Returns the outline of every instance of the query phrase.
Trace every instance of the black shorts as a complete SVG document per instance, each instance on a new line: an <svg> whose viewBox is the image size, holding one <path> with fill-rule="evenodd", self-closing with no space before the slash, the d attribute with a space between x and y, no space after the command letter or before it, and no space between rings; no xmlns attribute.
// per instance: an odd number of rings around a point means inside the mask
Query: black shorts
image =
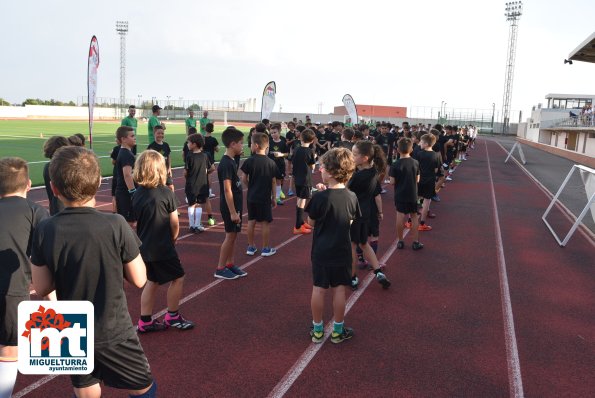
<svg viewBox="0 0 595 398"><path fill-rule="evenodd" d="M145 261L147 272L147 279L152 282L162 285L180 278L184 276L185 274L184 270L178 257L177 256L170 259L158 261Z"/></svg>
<svg viewBox="0 0 595 398"><path fill-rule="evenodd" d="M253 203L247 202L248 214L248 221L254 220L257 222L267 222L269 223L273 221L272 212L272 208L271 204Z"/></svg>
<svg viewBox="0 0 595 398"><path fill-rule="evenodd" d="M396 208L397 212L406 214L417 213L418 208L417 203L413 202L396 202Z"/></svg>
<svg viewBox="0 0 595 398"><path fill-rule="evenodd" d="M284 159L282 163L280 162L275 161L275 162L277 166L277 173L275 177L278 180L282 180L285 178L286 174L286 169L285 162Z"/></svg>
<svg viewBox="0 0 595 398"><path fill-rule="evenodd" d="M351 224L350 231L351 242L358 244L364 244L367 242L369 234L369 225L367 221L361 220L356 220Z"/></svg>
<svg viewBox="0 0 595 398"><path fill-rule="evenodd" d="M141 346L137 335L133 333L127 339L120 343L112 345L102 346L95 346L95 350L94 369L92 373L87 375L70 375L72 385L76 388L85 388L101 382L102 381L108 386L119 389L136 390L144 389L148 387L153 383L153 379L147 359Z"/></svg>
<svg viewBox="0 0 595 398"><path fill-rule="evenodd" d="M418 183L418 196L419 196L425 199L430 199L435 196L435 182L432 180L429 180Z"/></svg>
<svg viewBox="0 0 595 398"><path fill-rule="evenodd" d="M326 289L330 287L336 287L342 285L351 286L351 276L352 264L347 264L340 266L332 267L312 264L313 284L314 286Z"/></svg>
<svg viewBox="0 0 595 398"><path fill-rule="evenodd" d="M0 345L11 346L18 346L18 306L21 302L30 300L29 295L21 296L12 296L0 295Z"/></svg>
<svg viewBox="0 0 595 398"><path fill-rule="evenodd" d="M114 197L115 195L116 190L117 180L115 176L113 176L111 182L111 196Z"/></svg>
<svg viewBox="0 0 595 398"><path fill-rule="evenodd" d="M242 224L242 210L238 208L238 212L240 216L240 222L236 224L231 220L231 216L228 210L221 210L221 215L224 222L224 226L226 234L227 233L237 233L241 232Z"/></svg>
<svg viewBox="0 0 595 398"><path fill-rule="evenodd" d="M311 197L311 193L312 187L307 185L297 185L295 186L296 190L295 193L297 198L304 199L310 199Z"/></svg>
<svg viewBox="0 0 595 398"><path fill-rule="evenodd" d="M132 195L127 192L115 192L116 203L117 213L123 216L127 220L125 221L131 222L136 221L134 217L132 209L133 209L132 204Z"/></svg>
<svg viewBox="0 0 595 398"><path fill-rule="evenodd" d="M196 204L204 204L209 198L209 189L208 185L204 185L196 194L196 191L188 190L188 188L185 192L186 194L186 198L189 206Z"/></svg>

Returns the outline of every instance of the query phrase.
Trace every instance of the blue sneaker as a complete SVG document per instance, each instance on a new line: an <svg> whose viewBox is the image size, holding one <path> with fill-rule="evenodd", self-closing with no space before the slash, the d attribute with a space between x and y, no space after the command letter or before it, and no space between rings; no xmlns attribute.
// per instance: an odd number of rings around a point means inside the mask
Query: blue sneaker
<svg viewBox="0 0 595 398"><path fill-rule="evenodd" d="M247 249L246 254L252 256L259 250L254 246L248 246ZM264 248L263 251L264 253Z"/></svg>
<svg viewBox="0 0 595 398"><path fill-rule="evenodd" d="M266 247L262 249L261 256L262 256L266 257L274 255L276 253L276 249L271 247Z"/></svg>
<svg viewBox="0 0 595 398"><path fill-rule="evenodd" d="M217 269L214 275L215 278L230 280L236 279L240 277L238 275L231 270L232 269L225 267L227 268L221 269Z"/></svg>
<svg viewBox="0 0 595 398"><path fill-rule="evenodd" d="M238 277L243 277L247 276L247 272L243 271L242 269L235 265L231 266L233 267L227 267L228 271L229 270Z"/></svg>
<svg viewBox="0 0 595 398"><path fill-rule="evenodd" d="M292 197L290 196L295 196L295 193L290 189L287 194L287 196Z"/></svg>

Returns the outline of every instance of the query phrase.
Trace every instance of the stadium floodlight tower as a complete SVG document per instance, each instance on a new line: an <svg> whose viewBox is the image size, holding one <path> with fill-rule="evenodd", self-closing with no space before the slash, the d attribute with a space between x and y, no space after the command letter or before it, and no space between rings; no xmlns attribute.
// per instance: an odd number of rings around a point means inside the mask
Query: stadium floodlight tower
<svg viewBox="0 0 595 398"><path fill-rule="evenodd" d="M122 115L124 113L123 109L125 106L125 88L126 66L126 36L128 32L128 21L116 21L116 30L120 36L120 99L118 108Z"/></svg>
<svg viewBox="0 0 595 398"><path fill-rule="evenodd" d="M508 52L506 66L505 80L503 101L502 118L503 125L502 130L502 134L506 134L509 132L510 114L510 109L512 94L513 80L517 38L518 22L522 13L522 1L505 2L505 14L506 20L510 22L509 38L508 45Z"/></svg>

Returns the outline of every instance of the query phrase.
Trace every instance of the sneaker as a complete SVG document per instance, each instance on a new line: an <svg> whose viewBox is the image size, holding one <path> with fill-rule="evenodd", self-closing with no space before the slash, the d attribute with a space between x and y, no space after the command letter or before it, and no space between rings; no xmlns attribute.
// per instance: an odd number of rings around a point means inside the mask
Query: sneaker
<svg viewBox="0 0 595 398"><path fill-rule="evenodd" d="M284 204L281 200L277 200L276 203L278 205L284 205Z"/></svg>
<svg viewBox="0 0 595 398"><path fill-rule="evenodd" d="M210 226L214 226L216 223L215 219L213 217L209 217L208 220L208 225Z"/></svg>
<svg viewBox="0 0 595 398"><path fill-rule="evenodd" d="M295 194L292 190L289 190L287 194L287 196L291 197L296 195Z"/></svg>
<svg viewBox="0 0 595 398"><path fill-rule="evenodd" d="M368 269L369 264L368 263L363 257L358 259L358 268L362 270Z"/></svg>
<svg viewBox="0 0 595 398"><path fill-rule="evenodd" d="M442 167L443 165L443 168L447 169L445 168L448 168L449 165L447 164L449 163L443 163Z"/></svg>
<svg viewBox="0 0 595 398"><path fill-rule="evenodd" d="M447 176L446 179L446 181L452 181L453 180L451 176Z"/></svg>
<svg viewBox="0 0 595 398"><path fill-rule="evenodd" d="M311 341L318 344L323 342L324 334L324 330L320 332L315 332L313 326L310 329L310 333Z"/></svg>
<svg viewBox="0 0 595 398"><path fill-rule="evenodd" d="M311 193L319 192L318 191L318 189L313 187L312 189L311 187Z"/></svg>
<svg viewBox="0 0 595 398"><path fill-rule="evenodd" d="M215 194L211 192L210 194L209 192L209 198L213 198L217 196Z"/></svg>
<svg viewBox="0 0 595 398"><path fill-rule="evenodd" d="M435 195L431 198L432 201L439 202L442 200L440 198L437 194Z"/></svg>
<svg viewBox="0 0 595 398"><path fill-rule="evenodd" d="M391 283L388 279L384 273L379 271L379 272L376 273L376 278L378 282L382 285L383 289L387 289L390 287Z"/></svg>
<svg viewBox="0 0 595 398"><path fill-rule="evenodd" d="M411 229L412 225L412 223L410 222L406 222L404 225L405 228L410 229Z"/></svg>
<svg viewBox="0 0 595 398"><path fill-rule="evenodd" d="M280 194L280 199L285 199L286 196L285 195L283 191L281 191Z"/></svg>
<svg viewBox="0 0 595 398"><path fill-rule="evenodd" d="M230 267L225 267L228 269L233 273L239 277L243 277L247 276L248 273L237 266L235 265L234 265Z"/></svg>
<svg viewBox="0 0 595 398"><path fill-rule="evenodd" d="M353 277L352 276L351 283L351 287L354 291L358 289L359 285L359 280L357 276Z"/></svg>
<svg viewBox="0 0 595 398"><path fill-rule="evenodd" d="M190 321L185 319L182 315L178 313L179 314L175 317L171 317L168 312L167 314L166 312L164 324L168 327L173 327L182 330L188 330L194 328L194 323Z"/></svg>
<svg viewBox="0 0 595 398"><path fill-rule="evenodd" d="M166 329L168 327L162 323L157 320L153 320L150 322L143 322L143 321L139 319L137 326L137 332L142 334L143 333L147 333L151 332L162 331Z"/></svg>
<svg viewBox="0 0 595 398"><path fill-rule="evenodd" d="M195 231L201 233L199 232L203 232L205 231L205 227L201 224L199 224L199 225L195 227Z"/></svg>
<svg viewBox="0 0 595 398"><path fill-rule="evenodd" d="M331 335L331 342L337 344L352 338L354 334L352 328L343 327L343 332L341 333L337 333L333 331Z"/></svg>
<svg viewBox="0 0 595 398"><path fill-rule="evenodd" d="M197 232L195 227L189 227L189 231L192 233L196 233Z"/></svg>
<svg viewBox="0 0 595 398"><path fill-rule="evenodd" d="M226 267L223 269L217 269L213 276L216 278L230 280L236 279L239 278L239 275L235 274L233 271Z"/></svg>
<svg viewBox="0 0 595 398"><path fill-rule="evenodd" d="M299 228L293 228L293 234L296 235L304 234L308 234L312 233L312 230L305 227L305 224L301 224L303 225Z"/></svg>
<svg viewBox="0 0 595 398"><path fill-rule="evenodd" d="M412 245L412 249L417 251L423 249L424 245L418 241L414 241Z"/></svg>
<svg viewBox="0 0 595 398"><path fill-rule="evenodd" d="M271 256L275 254L276 254L276 249L271 247L266 247L262 249L261 256L266 257Z"/></svg>
<svg viewBox="0 0 595 398"><path fill-rule="evenodd" d="M399 240L397 244L397 249L404 249L405 246L404 241L400 240Z"/></svg>
<svg viewBox="0 0 595 398"><path fill-rule="evenodd" d="M436 218L436 214L434 213L430 213L430 211L427 215L427 217L431 219Z"/></svg>
<svg viewBox="0 0 595 398"><path fill-rule="evenodd" d="M460 164L462 161L463 160L457 159L456 158L455 163Z"/></svg>
<svg viewBox="0 0 595 398"><path fill-rule="evenodd" d="M384 182L384 184L389 184L390 183L390 179L385 179Z"/></svg>
<svg viewBox="0 0 595 398"><path fill-rule="evenodd" d="M257 252L257 248L254 246L248 246L247 249L246 254L250 256L252 256Z"/></svg>
<svg viewBox="0 0 595 398"><path fill-rule="evenodd" d="M304 227L310 230L314 229L313 228L312 226L305 222L303 225Z"/></svg>
<svg viewBox="0 0 595 398"><path fill-rule="evenodd" d="M381 192L381 194L386 194L387 192L387 190L386 189L382 189Z"/></svg>
<svg viewBox="0 0 595 398"><path fill-rule="evenodd" d="M431 231L432 229L432 227L428 225L424 225L426 224L422 225L419 225L418 230L419 231Z"/></svg>

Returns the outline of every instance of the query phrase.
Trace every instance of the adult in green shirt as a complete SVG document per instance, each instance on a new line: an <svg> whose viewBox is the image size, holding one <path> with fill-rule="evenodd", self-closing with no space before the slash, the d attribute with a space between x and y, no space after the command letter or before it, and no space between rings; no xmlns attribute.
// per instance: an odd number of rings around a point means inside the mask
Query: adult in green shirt
<svg viewBox="0 0 595 398"><path fill-rule="evenodd" d="M194 112L193 110L189 110L189 116L185 121L186 134L188 135L188 131L190 127L192 127L196 128L196 120L194 117ZM202 127L201 130L202 132Z"/></svg>
<svg viewBox="0 0 595 398"><path fill-rule="evenodd" d="M152 115L149 119L148 124L148 131L149 145L153 143L155 141L154 134L154 127L158 125L159 125L163 126L163 130L165 130L165 126L164 123L160 122L158 119L158 117L162 108L158 105L154 105L152 108Z"/></svg>
<svg viewBox="0 0 595 398"><path fill-rule="evenodd" d="M208 123L212 123L212 122L208 117L208 111L204 111L203 114L203 118L202 118L199 120L200 124L200 133L204 135L205 133L206 135L206 126Z"/></svg>
<svg viewBox="0 0 595 398"><path fill-rule="evenodd" d="M128 116L121 120L121 126L127 126L133 128L135 134L136 136L137 132L138 121L135 117L136 111L136 109L134 105L130 105L128 109ZM132 153L136 156L136 144L132 149Z"/></svg>

